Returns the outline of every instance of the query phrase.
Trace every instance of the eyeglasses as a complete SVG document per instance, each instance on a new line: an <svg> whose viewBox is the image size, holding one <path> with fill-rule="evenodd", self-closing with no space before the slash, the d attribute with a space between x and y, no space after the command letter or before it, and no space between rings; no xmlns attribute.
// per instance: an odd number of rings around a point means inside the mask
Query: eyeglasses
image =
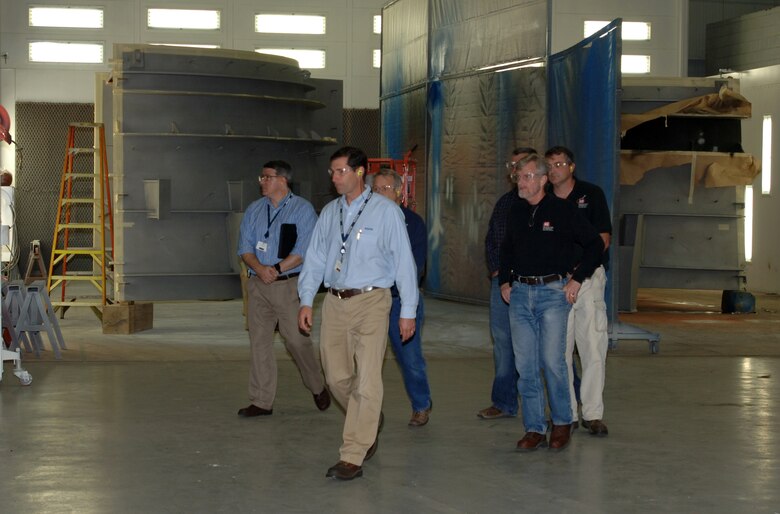
<svg viewBox="0 0 780 514"><path fill-rule="evenodd" d="M571 162L565 161L561 162L549 162L548 165L552 168L558 168L571 165Z"/></svg>
<svg viewBox="0 0 780 514"><path fill-rule="evenodd" d="M351 167L347 166L347 167L333 169L331 168L328 169L328 174L331 176L335 175L342 176L346 174L347 172L352 171Z"/></svg>
<svg viewBox="0 0 780 514"><path fill-rule="evenodd" d="M385 185L383 186L373 186L372 188L373 192L382 194L381 193L395 189L395 186L391 185Z"/></svg>
<svg viewBox="0 0 780 514"><path fill-rule="evenodd" d="M261 175L259 178L259 182L263 183L279 177L278 175Z"/></svg>
<svg viewBox="0 0 780 514"><path fill-rule="evenodd" d="M535 178L544 174L529 172L521 174L519 173L514 173L510 174L510 179L514 182L521 182L519 181L530 182Z"/></svg>

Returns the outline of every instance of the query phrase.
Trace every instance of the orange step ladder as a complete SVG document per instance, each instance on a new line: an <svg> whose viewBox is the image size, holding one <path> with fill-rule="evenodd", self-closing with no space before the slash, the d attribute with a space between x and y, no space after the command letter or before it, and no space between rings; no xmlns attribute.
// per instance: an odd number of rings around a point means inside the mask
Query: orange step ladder
<svg viewBox="0 0 780 514"><path fill-rule="evenodd" d="M55 310L61 309L61 318L70 306L90 307L97 316L102 320L102 307L112 303L108 282L113 280L114 227L106 149L104 124L100 123L76 122L69 124L67 140L47 283L47 290ZM93 142L91 147L77 147L75 143L85 141L89 130ZM66 291L71 282L75 282L70 294L75 293L80 296L68 296Z"/></svg>

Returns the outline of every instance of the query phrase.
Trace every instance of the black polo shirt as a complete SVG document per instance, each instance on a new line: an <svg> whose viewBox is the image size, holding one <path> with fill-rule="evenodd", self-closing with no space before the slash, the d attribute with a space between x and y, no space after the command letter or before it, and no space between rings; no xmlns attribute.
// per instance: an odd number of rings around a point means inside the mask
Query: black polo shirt
<svg viewBox="0 0 780 514"><path fill-rule="evenodd" d="M566 199L577 207L578 212L586 217L599 233L612 233L612 227L611 218L607 202L602 189L597 185L584 181L575 179L574 187ZM609 259L609 252L605 250L601 264L607 266Z"/></svg>
<svg viewBox="0 0 780 514"><path fill-rule="evenodd" d="M533 206L523 199L512 205L507 220L507 232L500 250L499 284L510 283L510 275L533 276L573 273L573 279L580 283L590 276L601 263L603 251L603 242L598 232L585 217L579 214L577 208L571 203L548 192L537 205Z"/></svg>

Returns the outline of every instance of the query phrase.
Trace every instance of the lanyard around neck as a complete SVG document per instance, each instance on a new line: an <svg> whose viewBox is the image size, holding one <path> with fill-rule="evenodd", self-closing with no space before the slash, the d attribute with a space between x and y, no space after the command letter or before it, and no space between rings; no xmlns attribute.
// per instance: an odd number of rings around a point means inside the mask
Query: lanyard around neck
<svg viewBox="0 0 780 514"><path fill-rule="evenodd" d="M340 204L340 229L342 241L340 252L343 256L346 252L346 243L352 230L367 204L373 193L373 191L369 191L369 193L363 202L360 208L349 227L346 233L344 233L343 214L343 205Z"/></svg>
<svg viewBox="0 0 780 514"><path fill-rule="evenodd" d="M271 227L273 223L279 215L284 207L285 207L292 197L292 194L289 195L283 204L279 208L271 219L271 212L270 208L271 204L270 198L267 207L267 212L268 222L267 229L264 235L265 240L269 237Z"/></svg>

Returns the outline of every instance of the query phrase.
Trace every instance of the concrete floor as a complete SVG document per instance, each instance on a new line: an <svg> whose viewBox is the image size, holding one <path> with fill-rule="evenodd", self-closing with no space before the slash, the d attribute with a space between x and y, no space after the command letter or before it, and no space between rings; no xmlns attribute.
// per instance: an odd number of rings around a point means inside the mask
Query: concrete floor
<svg viewBox="0 0 780 514"><path fill-rule="evenodd" d="M609 353L605 399L610 436L599 440L578 429L568 450L520 454L513 450L523 431L520 419L478 420L475 413L488 405L493 367L486 307L427 299L424 339L435 406L429 425L414 430L406 426L411 411L391 352L385 367L385 425L376 457L364 466L365 476L348 483L324 479L325 470L337 461L343 415L336 407L319 413L282 345L277 345L280 367L279 389L272 417L241 419L235 411L246 404L248 351L239 302L155 303L155 329L130 336L106 336L89 310L71 310L61 323L68 348L60 362L47 352L40 358L25 355L24 366L33 376L32 386L22 388L7 363L0 391L0 513L428 512L432 513L535 512L619 513L632 512L682 512L689 513L780 512L780 333L780 300L775 296L758 296L756 315L718 315L720 296L712 292L640 291L638 313L622 315L621 320L661 333L660 354L651 355L644 341L622 341Z"/></svg>

